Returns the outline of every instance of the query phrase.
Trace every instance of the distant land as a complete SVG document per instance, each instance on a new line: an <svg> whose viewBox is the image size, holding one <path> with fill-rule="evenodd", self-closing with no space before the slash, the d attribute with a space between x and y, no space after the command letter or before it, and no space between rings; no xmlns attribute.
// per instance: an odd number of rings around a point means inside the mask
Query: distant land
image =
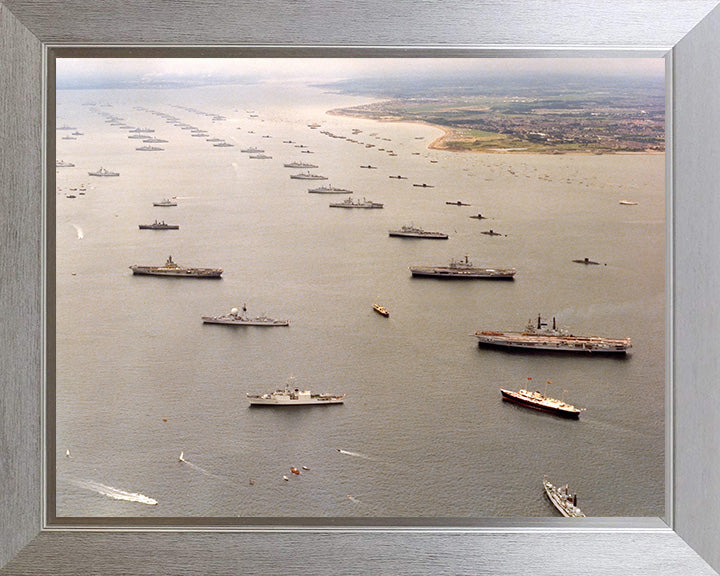
<svg viewBox="0 0 720 576"><path fill-rule="evenodd" d="M431 144L431 148L456 151L558 153L659 153L664 151L665 109L664 78L651 77L572 75L553 74L544 76L520 76L418 81L398 79L394 81L350 80L323 85L323 89L357 95L367 95L380 102L332 110L330 114L387 121L421 122L443 128L444 135Z"/></svg>

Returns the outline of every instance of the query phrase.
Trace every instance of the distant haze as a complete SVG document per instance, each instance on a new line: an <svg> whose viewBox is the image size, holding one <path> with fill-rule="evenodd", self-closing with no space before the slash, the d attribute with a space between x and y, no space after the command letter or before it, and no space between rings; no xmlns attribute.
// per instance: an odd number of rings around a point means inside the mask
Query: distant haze
<svg viewBox="0 0 720 576"><path fill-rule="evenodd" d="M664 75L664 60L660 58L498 58L313 58L182 58L59 58L57 62L56 89L103 88L152 88L277 81L329 82L356 78L371 79L392 79L397 82L436 78L443 80L453 79L529 75L595 76L608 77L619 76L663 79Z"/></svg>

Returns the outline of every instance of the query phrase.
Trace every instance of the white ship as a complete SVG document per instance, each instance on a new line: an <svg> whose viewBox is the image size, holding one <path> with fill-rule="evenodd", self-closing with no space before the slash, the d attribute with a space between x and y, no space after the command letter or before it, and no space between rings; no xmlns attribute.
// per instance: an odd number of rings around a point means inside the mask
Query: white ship
<svg viewBox="0 0 720 576"><path fill-rule="evenodd" d="M119 173L115 172L109 171L101 167L98 171L94 172L88 172L89 177L90 176L109 177L115 177L120 175Z"/></svg>
<svg viewBox="0 0 720 576"><path fill-rule="evenodd" d="M543 484L547 497L559 512L566 517L583 517L587 516L577 506L577 494L570 494L569 485L558 488L544 478Z"/></svg>

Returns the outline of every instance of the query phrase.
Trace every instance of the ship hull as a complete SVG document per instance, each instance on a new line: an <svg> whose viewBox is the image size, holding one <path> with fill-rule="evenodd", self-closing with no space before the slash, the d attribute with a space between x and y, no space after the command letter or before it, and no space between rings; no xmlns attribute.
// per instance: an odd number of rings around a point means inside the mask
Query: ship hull
<svg viewBox="0 0 720 576"><path fill-rule="evenodd" d="M139 225L139 229L144 230L177 230L179 229L179 225L156 226L150 225Z"/></svg>
<svg viewBox="0 0 720 576"><path fill-rule="evenodd" d="M520 336L516 338L499 335L491 335L476 333L475 335L478 339L478 346L483 347L493 347L528 352L544 352L582 354L613 355L626 355L629 347L627 344L616 342L609 342L599 338L545 337Z"/></svg>
<svg viewBox="0 0 720 576"><path fill-rule="evenodd" d="M407 233L399 231L390 231L388 236L395 237L413 238L428 239L448 239L448 235L444 234L433 234L429 233L423 234L411 233Z"/></svg>
<svg viewBox="0 0 720 576"><path fill-rule="evenodd" d="M571 411L540 405L512 394L505 390L501 390L503 400L509 402L532 409L570 419L579 419L579 411Z"/></svg>
<svg viewBox="0 0 720 576"><path fill-rule="evenodd" d="M251 406L314 406L325 405L344 404L344 398L322 398L303 400L284 400L257 398L248 397L248 400Z"/></svg>
<svg viewBox="0 0 720 576"><path fill-rule="evenodd" d="M493 269L472 271L453 271L441 268L421 268L411 267L410 270L413 277L426 277L446 279L480 279L503 280L514 280L515 271L491 270Z"/></svg>
<svg viewBox="0 0 720 576"><path fill-rule="evenodd" d="M264 327L283 326L289 326L289 322L281 320L267 321L247 319L249 320L226 319L210 317L202 317L203 323L243 326L260 326Z"/></svg>
<svg viewBox="0 0 720 576"><path fill-rule="evenodd" d="M146 275L172 277L189 278L220 278L223 271L220 269L195 269L173 270L154 269L150 267L134 266L129 267L133 272L134 275Z"/></svg>

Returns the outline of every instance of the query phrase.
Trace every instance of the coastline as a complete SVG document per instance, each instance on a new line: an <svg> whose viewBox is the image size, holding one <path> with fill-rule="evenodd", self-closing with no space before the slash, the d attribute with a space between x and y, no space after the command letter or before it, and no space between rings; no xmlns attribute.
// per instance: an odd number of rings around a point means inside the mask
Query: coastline
<svg viewBox="0 0 720 576"><path fill-rule="evenodd" d="M447 146L447 141L462 141L463 137L457 129L420 120L411 120L396 116L375 117L370 114L355 113L350 114L343 108L326 111L327 115L368 120L372 120L382 123L392 122L423 125L441 130L442 134L430 142L426 148L430 150L458 153L511 154L516 153L538 155L585 155L589 154L598 155L664 155L666 150L636 150L589 149L560 149L549 146L540 148L536 143L532 149L533 143L527 141L527 147L492 147L460 148Z"/></svg>

